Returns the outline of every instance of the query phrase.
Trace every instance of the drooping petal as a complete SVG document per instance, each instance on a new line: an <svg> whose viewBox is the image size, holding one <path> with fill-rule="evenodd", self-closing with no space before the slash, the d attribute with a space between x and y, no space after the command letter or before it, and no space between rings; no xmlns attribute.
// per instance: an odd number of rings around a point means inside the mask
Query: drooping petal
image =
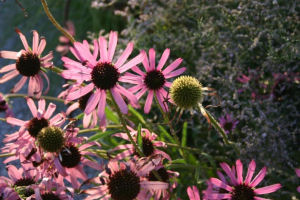
<svg viewBox="0 0 300 200"><path fill-rule="evenodd" d="M154 92L151 90L149 90L147 98L145 103L144 110L145 113L149 113L153 99Z"/></svg>
<svg viewBox="0 0 300 200"><path fill-rule="evenodd" d="M125 102L119 92L114 88L113 88L109 91L111 91L112 95L121 111L123 114L127 114L128 112L128 108Z"/></svg>
<svg viewBox="0 0 300 200"><path fill-rule="evenodd" d="M92 94L89 98L84 112L86 113L84 114L89 114L94 110L95 110L96 107L99 102L100 98L100 93L102 92L98 89L96 89L96 92Z"/></svg>
<svg viewBox="0 0 300 200"><path fill-rule="evenodd" d="M15 85L13 89L10 91L13 93L15 93L19 91L24 85L28 78L25 76L23 76Z"/></svg>
<svg viewBox="0 0 300 200"><path fill-rule="evenodd" d="M0 78L0 84L10 80L17 76L18 74L19 76L19 72L16 70L12 70L14 71L11 71L5 74L5 75Z"/></svg>
<svg viewBox="0 0 300 200"><path fill-rule="evenodd" d="M79 98L85 95L91 91L93 90L94 86L94 84L92 83L89 84L83 87L81 87L77 90L68 94L67 99L69 101L71 101Z"/></svg>

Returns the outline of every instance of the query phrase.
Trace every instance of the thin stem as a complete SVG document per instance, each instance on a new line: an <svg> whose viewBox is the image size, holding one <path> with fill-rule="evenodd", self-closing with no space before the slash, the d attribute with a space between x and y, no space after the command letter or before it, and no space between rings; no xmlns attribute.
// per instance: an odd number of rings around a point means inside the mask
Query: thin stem
<svg viewBox="0 0 300 200"><path fill-rule="evenodd" d="M84 134L82 133L92 132L99 131L99 128L92 128L90 129L84 129L79 131L78 134ZM124 126L118 125L108 125L106 126L107 130L109 128L114 128L119 129L117 128L121 128Z"/></svg>
<svg viewBox="0 0 300 200"><path fill-rule="evenodd" d="M0 118L0 121L2 121L6 122L6 119L4 118Z"/></svg>
<svg viewBox="0 0 300 200"><path fill-rule="evenodd" d="M121 120L122 125L130 141L134 146L135 150L137 151L140 156L145 157L145 156L138 146L137 145L133 139L128 128L127 129L127 125L122 113L121 113L120 109L114 99L111 93L111 91L109 91L109 94L111 98L113 104L116 109L117 112L120 120Z"/></svg>
<svg viewBox="0 0 300 200"><path fill-rule="evenodd" d="M14 156L16 154L14 153L9 153L5 154L0 154L0 158Z"/></svg>
<svg viewBox="0 0 300 200"><path fill-rule="evenodd" d="M30 97L36 99L42 99L40 98L44 99L54 101L60 102L64 103L65 101L63 99L55 98L57 97L46 96L42 96L39 98L34 97ZM3 97L8 99L11 98L24 98L28 96L28 94L7 94Z"/></svg>
<svg viewBox="0 0 300 200"><path fill-rule="evenodd" d="M46 1L47 0L41 0L41 2L43 6L43 8L45 12L49 19L58 30L64 35L73 43L75 42L75 40L72 35L61 26L55 19L51 13L48 7L48 5Z"/></svg>
<svg viewBox="0 0 300 200"><path fill-rule="evenodd" d="M61 69L55 66L51 66L50 69L51 70L54 72L58 74L62 73L63 69Z"/></svg>

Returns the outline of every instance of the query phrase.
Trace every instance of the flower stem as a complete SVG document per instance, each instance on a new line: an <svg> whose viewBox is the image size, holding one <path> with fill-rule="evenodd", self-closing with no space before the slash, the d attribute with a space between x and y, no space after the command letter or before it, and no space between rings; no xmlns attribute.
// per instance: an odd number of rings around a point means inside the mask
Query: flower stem
<svg viewBox="0 0 300 200"><path fill-rule="evenodd" d="M58 74L62 73L63 70L55 66L51 66L50 69L51 70L56 73Z"/></svg>
<svg viewBox="0 0 300 200"><path fill-rule="evenodd" d="M6 122L6 119L4 118L0 118L0 121L2 121Z"/></svg>
<svg viewBox="0 0 300 200"><path fill-rule="evenodd" d="M135 149L138 153L140 156L144 157L144 154L143 153L133 139L128 128L127 129L127 125L123 115L120 110L120 109L114 99L111 93L111 91L109 91L109 94L111 98L113 104L116 110L120 120L121 120L122 125L130 141L133 145Z"/></svg>
<svg viewBox="0 0 300 200"><path fill-rule="evenodd" d="M7 94L3 96L5 97L3 98L8 98L6 99L13 98L24 98L28 96L28 94ZM65 100L61 99L55 97L47 96L42 96L38 99L42 99L40 98L53 101L55 101L64 103L64 101ZM30 97L32 98L37 99L39 98L34 97Z"/></svg>
<svg viewBox="0 0 300 200"><path fill-rule="evenodd" d="M57 22L53 16L50 11L47 3L46 0L41 0L41 2L43 6L43 8L45 12L49 19L58 30L64 35L73 43L75 42L75 40L71 34L67 31Z"/></svg>
<svg viewBox="0 0 300 200"><path fill-rule="evenodd" d="M15 155L15 153L8 153L6 154L0 154L0 158L7 157L9 157Z"/></svg>
<svg viewBox="0 0 300 200"><path fill-rule="evenodd" d="M203 107L202 104L199 104L199 108L202 114L206 116L204 117L207 117L212 125L221 135L225 144L228 145L231 143L229 142L226 134L224 130L221 126L215 119L210 112Z"/></svg>
<svg viewBox="0 0 300 200"><path fill-rule="evenodd" d="M79 131L78 134L81 134L89 132L99 131L99 128L93 128L89 129L84 129ZM119 129L117 128L121 128L124 126L116 125L107 125L106 128L114 128Z"/></svg>

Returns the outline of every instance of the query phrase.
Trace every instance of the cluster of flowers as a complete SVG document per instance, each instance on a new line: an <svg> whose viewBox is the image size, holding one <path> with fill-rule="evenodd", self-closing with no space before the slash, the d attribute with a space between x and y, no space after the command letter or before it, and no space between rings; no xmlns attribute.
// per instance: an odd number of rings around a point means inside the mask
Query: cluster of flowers
<svg viewBox="0 0 300 200"><path fill-rule="evenodd" d="M83 112L83 128L94 127L98 124L100 129L105 130L106 124L105 108L108 101L115 106L116 111L121 115L128 113L128 106L123 97L135 108L139 107L138 101L147 91L148 95L145 102L144 112L149 114L154 97L164 113L169 111L167 101L183 108L191 108L202 100L202 86L195 78L183 76L175 80L172 85L171 78L181 75L185 71L184 67L178 68L182 61L180 57L164 68L170 53L169 48L164 51L157 65L155 63L156 50L150 49L148 53L141 51L136 57L127 61L133 50L133 43L129 43L118 59L114 59L118 37L116 32L110 32L108 41L101 35L98 40L94 40L92 47L87 41L75 42L69 49L77 60L66 57L62 57L65 69L60 73L63 78L70 80L72 84L66 85L67 89L58 96L71 105L65 113L61 112L55 115L56 105L51 102L46 108L46 102L41 96L43 92L42 76L47 80L48 86L45 92L49 89L49 82L44 68L52 68L52 52L43 57L41 55L46 45L46 38L40 38L37 32L33 31L32 49L23 34L18 30L17 31L25 48L18 52L0 51L0 58L15 59L16 63L2 67L0 73L7 73L0 78L0 84L20 75L22 76L11 92L18 92L29 78L27 104L32 114L32 118L26 121L12 117L4 95L0 100L0 108L7 113L6 122L12 125L20 126L18 132L7 134L4 140L5 145L2 149L2 153L11 154L4 162L20 161L21 166L18 170L13 164L6 165L10 178L0 177L0 199L40 199L44 200L55 199L73 199L75 193L83 193L86 199L107 199L122 200L145 199L172 199L172 191L176 186L176 178L180 173L168 170L163 165L171 160L170 156L158 148L166 148L166 143L156 140L158 135L147 129L138 130L125 125L126 132L115 133L113 136L129 141L129 144L123 144L111 149L108 153L116 153L108 161L98 158L96 152L102 148L100 144L85 137L78 136L79 130L71 121L64 126L70 119L66 116L79 107ZM203 193L203 199L264 200L256 195L272 193L282 186L277 184L260 188L255 188L263 179L266 174L265 166L253 180L256 165L253 160L249 165L246 177L243 180L243 166L240 160L236 160L236 165L231 167L225 163L220 163L228 178L218 171L219 179L213 178L207 181L208 187ZM198 189L194 186L187 189L188 196L194 200L200 199ZM85 165L100 172L97 177L88 177L84 169ZM129 88L121 85L121 82L135 85ZM37 107L31 97L39 98ZM87 189L82 189L82 185L94 185ZM141 62L144 67L144 71L137 67ZM166 88L170 88L170 100ZM138 147L139 137L143 137Z"/></svg>

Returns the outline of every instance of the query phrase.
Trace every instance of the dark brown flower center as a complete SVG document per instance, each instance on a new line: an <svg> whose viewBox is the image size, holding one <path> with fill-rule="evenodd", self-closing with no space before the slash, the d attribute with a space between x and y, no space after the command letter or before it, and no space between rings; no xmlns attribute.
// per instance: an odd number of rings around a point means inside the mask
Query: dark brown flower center
<svg viewBox="0 0 300 200"><path fill-rule="evenodd" d="M29 133L32 137L36 138L38 134L44 127L48 127L49 125L49 121L47 119L43 118L39 119L35 117L36 118L34 118L29 121L27 129Z"/></svg>
<svg viewBox="0 0 300 200"><path fill-rule="evenodd" d="M243 184L235 186L233 190L231 199L234 200L254 200L255 195L254 190L250 187L246 185Z"/></svg>
<svg viewBox="0 0 300 200"><path fill-rule="evenodd" d="M142 149L143 153L146 157L151 156L154 152L155 149L154 148L153 144L150 139L149 139L145 137L143 137L142 140ZM137 155L139 155L137 151L135 150L134 154Z"/></svg>
<svg viewBox="0 0 300 200"><path fill-rule="evenodd" d="M1 100L0 103L0 113L2 111L6 111L7 109L8 108L5 100Z"/></svg>
<svg viewBox="0 0 300 200"><path fill-rule="evenodd" d="M57 195L51 192L47 193L41 195L42 199L43 200L61 200Z"/></svg>
<svg viewBox="0 0 300 200"><path fill-rule="evenodd" d="M138 195L140 191L140 181L139 177L135 173L130 170L123 169L115 173L109 177L108 187L110 195L113 200L131 200L135 199Z"/></svg>
<svg viewBox="0 0 300 200"><path fill-rule="evenodd" d="M166 81L164 76L162 72L157 70L153 70L146 73L146 78L145 76L144 82L146 85L148 89L152 90L156 90L160 89L164 85Z"/></svg>
<svg viewBox="0 0 300 200"><path fill-rule="evenodd" d="M120 76L120 74L113 64L108 62L99 62L93 69L91 73L92 79L92 83L93 81L94 85L100 89L101 89L105 90L113 88L116 84Z"/></svg>
<svg viewBox="0 0 300 200"><path fill-rule="evenodd" d="M85 95L80 98L79 99L79 107L83 112L85 110L88 100L93 93L94 92L89 92L89 93Z"/></svg>
<svg viewBox="0 0 300 200"><path fill-rule="evenodd" d="M81 155L77 147L73 146L65 147L61 150L60 155L61 156L59 160L62 166L66 167L67 168L72 168L76 166L80 163L81 157Z"/></svg>
<svg viewBox="0 0 300 200"><path fill-rule="evenodd" d="M31 76L35 76L40 71L41 67L40 59L39 58L37 54L34 54L30 52L25 52L27 53L24 53L17 59L16 64L16 68L19 72L21 75L29 77Z"/></svg>
<svg viewBox="0 0 300 200"><path fill-rule="evenodd" d="M18 179L15 183L14 185L17 186L28 186L36 183L35 182L32 178L20 178L22 179Z"/></svg>
<svg viewBox="0 0 300 200"><path fill-rule="evenodd" d="M163 166L162 168L161 168L157 170L155 170L161 179L161 181L166 182L168 183L169 181L169 175L167 171ZM159 181L154 174L153 171L151 171L148 178L151 181Z"/></svg>

